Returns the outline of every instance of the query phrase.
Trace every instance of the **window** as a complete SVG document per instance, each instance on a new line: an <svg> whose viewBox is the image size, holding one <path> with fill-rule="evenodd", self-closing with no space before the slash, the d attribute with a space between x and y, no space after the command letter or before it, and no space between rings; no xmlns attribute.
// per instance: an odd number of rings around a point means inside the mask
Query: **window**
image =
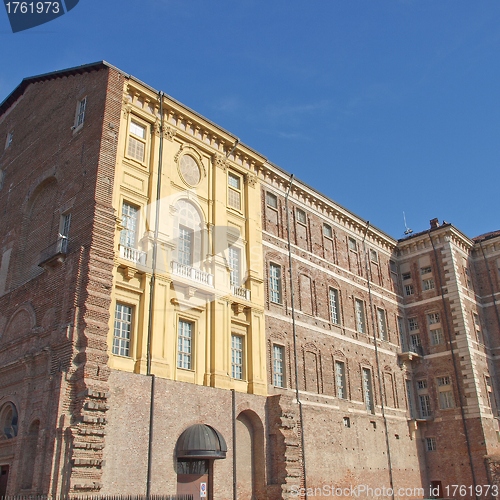
<svg viewBox="0 0 500 500"><path fill-rule="evenodd" d="M131 248L136 248L136 237L138 217L139 210L137 207L124 202L122 206L122 217L121 224L123 228L120 235L120 242L123 246Z"/></svg>
<svg viewBox="0 0 500 500"><path fill-rule="evenodd" d="M373 395L372 384L371 370L367 368L363 368L363 391L366 410L371 413L374 413Z"/></svg>
<svg viewBox="0 0 500 500"><path fill-rule="evenodd" d="M114 330L112 350L112 353L116 355L128 357L130 352L130 343L132 327L132 307L117 302L115 309Z"/></svg>
<svg viewBox="0 0 500 500"><path fill-rule="evenodd" d="M16 408L14 404L10 402L7 402L0 407L0 442L4 440L11 439L15 438L18 433L18 413Z"/></svg>
<svg viewBox="0 0 500 500"><path fill-rule="evenodd" d="M417 334L413 334L411 335L410 336L410 343L411 349L412 347L415 352L419 352L418 351L422 344L421 345L421 340L419 335Z"/></svg>
<svg viewBox="0 0 500 500"><path fill-rule="evenodd" d="M489 376L485 376L486 391L487 397L487 401L489 406L493 411L496 415L496 400L493 387L492 384L491 378Z"/></svg>
<svg viewBox="0 0 500 500"><path fill-rule="evenodd" d="M296 216L297 222L301 223L302 224L306 224L306 213L302 210L298 208L296 210Z"/></svg>
<svg viewBox="0 0 500 500"><path fill-rule="evenodd" d="M419 329L418 320L416 317L413 317L408 319L409 330L411 331L415 331Z"/></svg>
<svg viewBox="0 0 500 500"><path fill-rule="evenodd" d="M229 258L229 262L228 262L230 269L230 285L235 287L239 287L241 283L240 278L240 261L241 253L240 249L232 246L230 246L228 250Z"/></svg>
<svg viewBox="0 0 500 500"><path fill-rule="evenodd" d="M420 390L427 389L427 380L423 379L417 381L417 388Z"/></svg>
<svg viewBox="0 0 500 500"><path fill-rule="evenodd" d="M273 208L273 209L277 209L278 207L278 203L277 196L274 194L270 192L266 192L266 202L267 206Z"/></svg>
<svg viewBox="0 0 500 500"><path fill-rule="evenodd" d="M178 325L178 358L177 367L184 369L192 369L192 356L193 348L192 343L193 323L180 319Z"/></svg>
<svg viewBox="0 0 500 500"><path fill-rule="evenodd" d="M387 328L385 311L383 309L377 308L377 316L379 333L379 337L383 340L387 340Z"/></svg>
<svg viewBox="0 0 500 500"><path fill-rule="evenodd" d="M420 270L421 275L423 275L427 274L432 273L432 267L430 266L425 266L427 267L422 267Z"/></svg>
<svg viewBox="0 0 500 500"><path fill-rule="evenodd" d="M345 363L340 361L335 361L335 374L336 394L338 398L343 399L347 398L346 382L345 375Z"/></svg>
<svg viewBox="0 0 500 500"><path fill-rule="evenodd" d="M77 129L83 125L85 117L85 114L87 102L87 97L84 97L83 99L78 102L77 107L74 126L75 127L72 128Z"/></svg>
<svg viewBox="0 0 500 500"><path fill-rule="evenodd" d="M406 296L410 296L414 294L414 288L412 284L408 284L404 286Z"/></svg>
<svg viewBox="0 0 500 500"><path fill-rule="evenodd" d="M405 338L404 321L402 317L398 315L397 320L397 324L399 336L400 345L405 347Z"/></svg>
<svg viewBox="0 0 500 500"><path fill-rule="evenodd" d="M376 251L372 249L370 249L370 260L375 263L378 263L378 255Z"/></svg>
<svg viewBox="0 0 500 500"><path fill-rule="evenodd" d="M470 289L472 289L472 283L470 270L468 267L464 267L464 271L466 280L467 287Z"/></svg>
<svg viewBox="0 0 500 500"><path fill-rule="evenodd" d="M325 223L324 225L323 223L323 235L328 238L332 239L333 237L333 231L331 226Z"/></svg>
<svg viewBox="0 0 500 500"><path fill-rule="evenodd" d="M423 289L424 291L431 290L435 288L435 284L433 279L431 278L427 279L426 279L422 281Z"/></svg>
<svg viewBox="0 0 500 500"><path fill-rule="evenodd" d="M411 273L409 272L407 272L402 274L402 279L403 281L411 279Z"/></svg>
<svg viewBox="0 0 500 500"><path fill-rule="evenodd" d="M428 437L427 439L426 437L426 450L429 451L436 451L436 438L432 437Z"/></svg>
<svg viewBox="0 0 500 500"><path fill-rule="evenodd" d="M355 252L357 252L357 244L355 239L349 237L348 240L348 246L349 250L351 250Z"/></svg>
<svg viewBox="0 0 500 500"><path fill-rule="evenodd" d="M406 379L408 380L404 381L406 382L407 402L408 406L408 410L411 418L415 418L415 412L413 394L413 389L411 380Z"/></svg>
<svg viewBox="0 0 500 500"><path fill-rule="evenodd" d="M178 256L179 263L188 266L192 266L193 262L193 231L189 228L180 225L179 228Z"/></svg>
<svg viewBox="0 0 500 500"><path fill-rule="evenodd" d="M228 207L238 210L241 210L242 206L241 200L242 196L241 190L242 180L240 176L234 173L230 172L228 174Z"/></svg>
<svg viewBox="0 0 500 500"><path fill-rule="evenodd" d="M451 384L451 378L448 376L437 377L438 394L439 398L439 405L441 409L445 409L454 408L455 405L453 395Z"/></svg>
<svg viewBox="0 0 500 500"><path fill-rule="evenodd" d="M231 337L231 375L233 379L243 380L243 354L244 341L242 336L233 334Z"/></svg>
<svg viewBox="0 0 500 500"><path fill-rule="evenodd" d="M440 316L439 312L434 312L436 313L431 313L427 314L428 324L431 325L435 324L440 323Z"/></svg>
<svg viewBox="0 0 500 500"><path fill-rule="evenodd" d="M430 402L430 398L428 394L419 394L420 414L422 418L426 418L431 416L432 414Z"/></svg>
<svg viewBox="0 0 500 500"><path fill-rule="evenodd" d="M473 313L474 327L476 335L476 338L479 344L484 344L484 338L481 327L479 316L475 313Z"/></svg>
<svg viewBox="0 0 500 500"><path fill-rule="evenodd" d="M281 275L281 267L275 264L271 263L269 273L269 296L271 302L281 304L282 298Z"/></svg>
<svg viewBox="0 0 500 500"><path fill-rule="evenodd" d="M60 227L60 236L66 239L69 237L71 218L71 213L66 213L68 214L64 214L61 216Z"/></svg>
<svg viewBox="0 0 500 500"><path fill-rule="evenodd" d="M357 331L361 333L366 333L366 325L365 318L364 303L363 301L359 299L355 299L355 307L356 327Z"/></svg>
<svg viewBox="0 0 500 500"><path fill-rule="evenodd" d="M350 428L351 427L350 418L348 417L343 417L343 421L344 427Z"/></svg>
<svg viewBox="0 0 500 500"><path fill-rule="evenodd" d="M129 132L127 155L132 158L141 162L145 162L146 138L146 127L134 121L130 121Z"/></svg>
<svg viewBox="0 0 500 500"><path fill-rule="evenodd" d="M5 147L4 149L6 149L11 146L11 145L13 141L14 132L12 131L8 133L6 138Z"/></svg>
<svg viewBox="0 0 500 500"><path fill-rule="evenodd" d="M431 341L432 345L439 345L444 343L444 337L443 332L441 328L437 328L430 331Z"/></svg>
<svg viewBox="0 0 500 500"><path fill-rule="evenodd" d="M340 323L340 312L339 305L338 290L331 288L329 290L329 303L330 309L331 323L339 325Z"/></svg>
<svg viewBox="0 0 500 500"><path fill-rule="evenodd" d="M279 345L273 345L273 385L276 387L285 387L284 368L284 347Z"/></svg>

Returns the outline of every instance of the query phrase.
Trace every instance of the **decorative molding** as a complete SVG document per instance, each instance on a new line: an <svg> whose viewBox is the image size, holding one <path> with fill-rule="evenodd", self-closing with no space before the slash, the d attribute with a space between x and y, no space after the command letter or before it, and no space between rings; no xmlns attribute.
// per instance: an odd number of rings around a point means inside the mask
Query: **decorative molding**
<svg viewBox="0 0 500 500"><path fill-rule="evenodd" d="M228 163L226 157L222 155L216 153L212 158L213 164L214 166L219 168L226 172Z"/></svg>

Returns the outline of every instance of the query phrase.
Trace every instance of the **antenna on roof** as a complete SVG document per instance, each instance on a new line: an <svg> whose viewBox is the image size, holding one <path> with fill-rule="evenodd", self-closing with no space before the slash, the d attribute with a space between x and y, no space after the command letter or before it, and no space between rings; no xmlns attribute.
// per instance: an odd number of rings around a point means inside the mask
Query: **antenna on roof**
<svg viewBox="0 0 500 500"><path fill-rule="evenodd" d="M403 210L403 214L405 229L404 234L407 235L408 235L414 232L413 231L410 227L409 229L406 222L405 212Z"/></svg>

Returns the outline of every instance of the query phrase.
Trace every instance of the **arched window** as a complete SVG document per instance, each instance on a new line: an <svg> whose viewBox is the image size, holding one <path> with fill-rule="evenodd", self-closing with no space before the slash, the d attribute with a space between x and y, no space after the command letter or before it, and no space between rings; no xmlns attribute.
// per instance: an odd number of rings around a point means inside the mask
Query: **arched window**
<svg viewBox="0 0 500 500"><path fill-rule="evenodd" d="M18 432L18 413L16 408L14 404L10 402L6 402L0 409L0 440L12 439L16 437Z"/></svg>

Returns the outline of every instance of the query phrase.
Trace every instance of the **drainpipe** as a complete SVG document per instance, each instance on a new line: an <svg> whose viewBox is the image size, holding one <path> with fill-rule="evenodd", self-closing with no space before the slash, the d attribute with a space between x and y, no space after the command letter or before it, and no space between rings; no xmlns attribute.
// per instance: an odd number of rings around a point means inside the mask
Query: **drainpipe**
<svg viewBox="0 0 500 500"><path fill-rule="evenodd" d="M382 380L380 367L376 331L376 324L374 314L374 305L371 291L370 268L369 270L368 255L366 249L366 237L370 222L367 221L362 241L363 249L365 260L365 269L367 277L367 284L371 316L374 348L380 397L381 401L381 409L385 435L389 476L390 486L392 492L391 497L394 500L394 487L392 470L392 466L387 419L385 413L384 396Z"/></svg>
<svg viewBox="0 0 500 500"><path fill-rule="evenodd" d="M437 250L436 248L429 229L428 234L432 246L436 264L438 281L445 318L447 335L450 349L454 372L457 383L457 390L459 398L459 403L465 438L467 451L471 472L475 495L476 500L480 500L476 492L476 480L472 458L470 440L466 421L463 398L460 388L460 383L459 372L455 356L451 334L450 321L446 301L444 296L442 276L441 275L441 268L439 263Z"/></svg>
<svg viewBox="0 0 500 500"><path fill-rule="evenodd" d="M237 472L236 467L237 463L236 450L236 399L235 390L231 388L232 412L232 429L233 451L233 500L237 500Z"/></svg>
<svg viewBox="0 0 500 500"><path fill-rule="evenodd" d="M293 273L290 231L290 220L288 206L288 199L294 176L293 173L290 177L289 185L285 197L285 204L287 228L288 256L289 260L289 274L290 282L291 304L292 325L293 337L294 361L295 372L296 398L299 408L299 416L301 431L302 470L304 484L305 496L307 500L306 469L305 447L304 430L304 424L302 403L300 399L299 384L299 376L297 350L297 340L295 314L294 299Z"/></svg>
<svg viewBox="0 0 500 500"><path fill-rule="evenodd" d="M158 92L160 103L159 155L158 164L158 175L156 195L155 218L155 226L153 242L150 287L149 315L148 319L147 342L147 370L146 375L151 377L150 412L148 439L147 481L146 488L146 496L149 500L151 493L152 469L153 431L154 404L155 382L155 375L151 373L152 343L152 335L154 312L155 286L157 259L157 244L159 232L160 203L161 195L162 166L163 154L163 131L164 127L163 104L164 92Z"/></svg>

